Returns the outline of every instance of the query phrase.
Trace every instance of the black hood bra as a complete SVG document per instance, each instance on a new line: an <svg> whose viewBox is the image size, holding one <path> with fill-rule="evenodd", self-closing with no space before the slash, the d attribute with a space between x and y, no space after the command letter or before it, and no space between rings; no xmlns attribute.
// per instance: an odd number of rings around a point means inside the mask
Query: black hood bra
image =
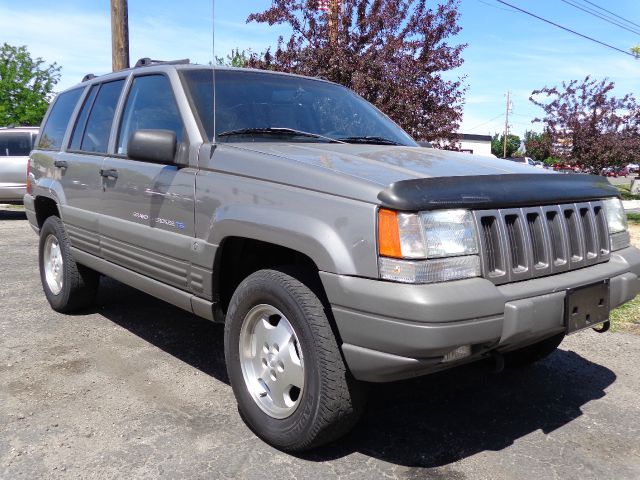
<svg viewBox="0 0 640 480"><path fill-rule="evenodd" d="M405 180L396 182L377 194L382 206L399 210L414 211L456 208L483 209L535 206L586 201L610 197L619 197L619 191L602 177L583 174L541 174L509 174L439 177Z"/></svg>

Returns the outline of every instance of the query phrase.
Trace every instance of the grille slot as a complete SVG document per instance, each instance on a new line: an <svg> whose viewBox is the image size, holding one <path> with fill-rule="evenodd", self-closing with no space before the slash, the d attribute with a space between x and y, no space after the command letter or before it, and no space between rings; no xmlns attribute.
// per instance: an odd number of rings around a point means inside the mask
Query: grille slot
<svg viewBox="0 0 640 480"><path fill-rule="evenodd" d="M526 251L524 234L520 217L516 214L508 214L504 217L510 253L511 266L512 272L520 273L527 270Z"/></svg>
<svg viewBox="0 0 640 480"><path fill-rule="evenodd" d="M604 209L598 205L594 207L594 223L596 231L596 236L598 243L599 257L608 256L610 252L609 242L609 238L605 214Z"/></svg>
<svg viewBox="0 0 640 480"><path fill-rule="evenodd" d="M540 212L531 212L526 214L526 219L532 246L532 258L533 268L538 269L543 269L548 267L549 263L545 246L545 239L543 221Z"/></svg>
<svg viewBox="0 0 640 480"><path fill-rule="evenodd" d="M598 257L597 238L591 209L588 207L580 207L579 211L582 224L582 228L585 244L585 253L587 261L590 261Z"/></svg>
<svg viewBox="0 0 640 480"><path fill-rule="evenodd" d="M605 216L601 201L594 201L575 204L479 211L474 212L481 239L481 252L484 277L496 284L500 284L555 274L607 261L610 254L609 235Z"/></svg>
<svg viewBox="0 0 640 480"><path fill-rule="evenodd" d="M574 264L583 260L583 255L580 234L580 227L577 212L572 208L565 208L563 211L564 217L567 227L567 231L569 239L569 243L570 261Z"/></svg>
<svg viewBox="0 0 640 480"><path fill-rule="evenodd" d="M498 218L494 215L481 217L480 223L482 234L482 242L484 254L485 269L489 277L498 277L505 275L505 264L500 245L500 232L498 224Z"/></svg>
<svg viewBox="0 0 640 480"><path fill-rule="evenodd" d="M552 247L553 261L554 266L558 267L567 264L567 258L563 238L563 226L560 214L556 211L547 211L546 214L551 243Z"/></svg>

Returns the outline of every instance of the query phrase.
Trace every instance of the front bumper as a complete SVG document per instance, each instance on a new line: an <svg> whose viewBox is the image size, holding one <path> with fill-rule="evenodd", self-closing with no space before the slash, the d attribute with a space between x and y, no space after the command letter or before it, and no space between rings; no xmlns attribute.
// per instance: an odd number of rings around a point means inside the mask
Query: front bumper
<svg viewBox="0 0 640 480"><path fill-rule="evenodd" d="M376 382L392 381L437 371L464 362L480 358L493 350L506 351L526 345L564 331L564 302L566 290L608 279L610 280L610 307L614 308L634 298L640 291L640 250L630 247L613 253L608 262L556 275L497 286L487 280L478 278L427 285L411 285L339 275L321 272L320 276L329 299L341 338L344 357L352 373L357 379ZM457 362L443 362L444 356L462 346L471 346L471 356Z"/></svg>

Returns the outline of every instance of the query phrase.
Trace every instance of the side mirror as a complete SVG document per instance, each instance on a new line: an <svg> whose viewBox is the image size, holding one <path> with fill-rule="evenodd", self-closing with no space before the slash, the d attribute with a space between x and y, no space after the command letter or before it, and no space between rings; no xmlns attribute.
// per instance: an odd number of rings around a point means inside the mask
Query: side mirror
<svg viewBox="0 0 640 480"><path fill-rule="evenodd" d="M177 146L176 136L175 132L168 130L161 130L141 129L133 132L129 140L127 148L127 154L129 158L138 160L161 163L172 163L175 158Z"/></svg>

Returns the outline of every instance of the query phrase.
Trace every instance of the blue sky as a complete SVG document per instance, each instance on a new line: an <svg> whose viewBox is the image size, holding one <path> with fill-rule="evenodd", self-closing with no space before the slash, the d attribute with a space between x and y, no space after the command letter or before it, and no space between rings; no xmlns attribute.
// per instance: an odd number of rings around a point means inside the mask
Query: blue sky
<svg viewBox="0 0 640 480"><path fill-rule="evenodd" d="M463 52L465 63L451 75L465 75L468 88L461 132L488 134L504 129L505 91L512 91L513 108L510 120L512 132L521 135L531 126L531 119L542 112L527 100L533 89L591 75L597 78L608 77L616 83L616 94L637 93L640 76L640 61L596 44L509 9L495 0L462 0L460 23L464 30L453 41L470 44ZM0 42L27 46L34 56L57 62L63 67L60 89L73 85L89 72L100 74L111 70L109 0L0 0ZM131 59L146 57L165 59L188 58L199 63L211 61L211 1L129 0ZM276 43L278 35L287 32L282 27L245 23L248 14L269 7L270 0L235 1L216 0L216 54L222 56L235 47L260 51ZM560 0L506 0L514 5L625 50L640 42L640 36L624 30L580 11ZM636 0L589 0L640 25L640 2ZM583 5L585 0L569 0Z"/></svg>

